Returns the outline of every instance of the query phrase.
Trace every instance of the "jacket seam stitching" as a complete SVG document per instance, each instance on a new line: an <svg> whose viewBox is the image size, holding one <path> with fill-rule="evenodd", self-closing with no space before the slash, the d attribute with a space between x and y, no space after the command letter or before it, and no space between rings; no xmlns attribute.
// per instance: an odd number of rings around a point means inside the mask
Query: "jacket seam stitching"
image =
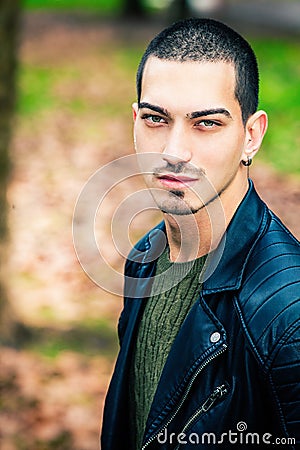
<svg viewBox="0 0 300 450"><path fill-rule="evenodd" d="M282 335L274 344L270 350L270 355L267 359L268 365L272 366L272 360L274 360L277 354L281 347L277 349L277 347L282 346L283 346L286 341L291 333L293 333L294 329L294 327L297 328L298 319L294 323L288 326ZM277 314L272 320L264 329L264 330L261 334L257 340L258 343L261 340L263 335L269 326L278 318L280 314ZM293 305L299 301L297 300L296 300L281 311L282 312L287 310ZM272 355L275 354L275 356Z"/></svg>
<svg viewBox="0 0 300 450"><path fill-rule="evenodd" d="M238 299L235 295L234 297L234 304L236 309L243 329L245 333L247 339L255 355L262 367L263 372L266 373L268 372L265 369L265 363L262 357L259 352L257 347L254 342L252 337L249 332L248 327L242 313L242 311L239 304Z"/></svg>
<svg viewBox="0 0 300 450"><path fill-rule="evenodd" d="M271 210L270 212L272 220L274 220L281 228L282 229L287 232L287 233L297 245L299 245L299 241L296 238L290 231L279 219Z"/></svg>
<svg viewBox="0 0 300 450"><path fill-rule="evenodd" d="M267 359L268 363L268 367L271 371L274 366L274 362L278 353L292 334L296 331L300 323L300 319L297 319L296 321L287 328L285 332L275 344L272 349L270 353L270 357Z"/></svg>
<svg viewBox="0 0 300 450"><path fill-rule="evenodd" d="M249 275L246 281L248 283L246 284L250 283L251 278L252 278L265 266L271 262L274 262L275 259L281 258L285 258L291 256L298 256L298 253L286 252L287 253L283 253L277 254L271 257L267 260L264 260L258 265L256 267ZM266 249L261 249L260 252L262 252ZM278 271L274 274L277 275ZM256 253L255 258L257 255ZM296 266L291 266L294 267Z"/></svg>
<svg viewBox="0 0 300 450"><path fill-rule="evenodd" d="M268 357L264 359L259 351L258 345L254 343L253 337L251 336L248 325L245 320L237 298L238 297L234 296L234 305L235 305L243 328L245 332L247 338L255 354L263 366L263 370L266 374L270 372L275 359L278 353L284 344L297 328L300 322L300 319L298 319L286 329L284 333L275 343L272 348Z"/></svg>

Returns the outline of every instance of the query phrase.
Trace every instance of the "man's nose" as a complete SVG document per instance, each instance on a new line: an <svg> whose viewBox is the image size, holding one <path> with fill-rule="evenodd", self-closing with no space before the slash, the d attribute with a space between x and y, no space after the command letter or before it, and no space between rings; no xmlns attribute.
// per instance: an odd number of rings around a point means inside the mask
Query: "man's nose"
<svg viewBox="0 0 300 450"><path fill-rule="evenodd" d="M167 141L162 155L164 160L172 164L175 164L179 162L190 162L192 158L192 152L190 147L190 143L186 132L183 126L174 126L170 131L168 135Z"/></svg>

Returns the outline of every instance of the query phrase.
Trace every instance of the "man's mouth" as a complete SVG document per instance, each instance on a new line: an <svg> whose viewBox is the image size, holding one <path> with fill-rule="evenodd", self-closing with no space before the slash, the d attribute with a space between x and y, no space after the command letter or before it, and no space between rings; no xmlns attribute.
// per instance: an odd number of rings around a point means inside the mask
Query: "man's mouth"
<svg viewBox="0 0 300 450"><path fill-rule="evenodd" d="M190 186L198 181L198 178L193 177L191 176L180 174L164 173L160 173L162 174L155 174L155 176L163 186L167 187L171 189L182 189L190 187Z"/></svg>

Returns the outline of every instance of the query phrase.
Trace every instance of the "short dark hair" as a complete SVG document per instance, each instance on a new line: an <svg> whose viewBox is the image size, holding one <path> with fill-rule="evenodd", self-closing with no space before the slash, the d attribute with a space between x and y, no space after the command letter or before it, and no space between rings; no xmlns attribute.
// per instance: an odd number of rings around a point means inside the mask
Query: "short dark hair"
<svg viewBox="0 0 300 450"><path fill-rule="evenodd" d="M194 61L217 62L221 61L233 64L236 76L235 95L240 105L244 124L250 116L257 110L258 102L259 80L258 69L256 57L250 45L242 36L226 25L213 19L191 18L177 22L160 32L149 44L140 62L137 73L137 91L138 101L140 101L143 72L146 62L150 56L165 60L184 62L187 61Z"/></svg>

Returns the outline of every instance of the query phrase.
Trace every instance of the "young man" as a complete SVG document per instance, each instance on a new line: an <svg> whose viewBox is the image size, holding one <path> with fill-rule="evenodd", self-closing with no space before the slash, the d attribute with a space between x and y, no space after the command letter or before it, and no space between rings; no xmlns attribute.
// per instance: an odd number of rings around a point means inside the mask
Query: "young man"
<svg viewBox="0 0 300 450"><path fill-rule="evenodd" d="M300 429L299 378L299 347L300 247L298 242L259 198L248 176L248 168L260 146L267 127L267 114L258 110L258 73L256 59L250 46L241 36L223 24L209 19L189 19L175 24L160 33L149 45L141 61L137 76L138 101L133 107L136 152L140 155L147 184L164 216L164 221L142 239L128 257L125 269L125 304L119 323L120 351L106 401L102 434L102 450L139 449L214 448L235 446L257 448L274 443L283 448L295 448Z"/></svg>

